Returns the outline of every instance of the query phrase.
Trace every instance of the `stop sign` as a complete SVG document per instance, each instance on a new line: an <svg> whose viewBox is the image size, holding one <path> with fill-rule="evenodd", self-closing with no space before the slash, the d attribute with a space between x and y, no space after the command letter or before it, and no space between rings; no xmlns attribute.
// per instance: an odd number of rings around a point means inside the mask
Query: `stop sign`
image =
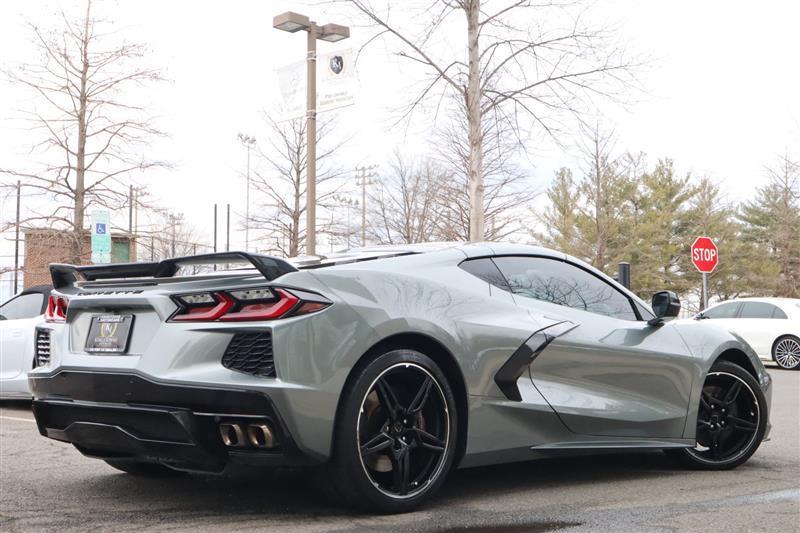
<svg viewBox="0 0 800 533"><path fill-rule="evenodd" d="M710 273L715 269L718 264L719 259L718 254L718 249L713 240L707 237L702 236L695 239L691 247L691 260L695 267L702 273Z"/></svg>

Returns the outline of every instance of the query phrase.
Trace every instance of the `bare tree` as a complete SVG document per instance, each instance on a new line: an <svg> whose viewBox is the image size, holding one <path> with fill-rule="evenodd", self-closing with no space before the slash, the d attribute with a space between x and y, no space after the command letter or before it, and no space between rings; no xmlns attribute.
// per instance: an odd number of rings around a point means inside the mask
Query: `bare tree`
<svg viewBox="0 0 800 533"><path fill-rule="evenodd" d="M186 222L184 214L168 209L158 208L150 211L150 222L142 227L136 236L138 259L143 260L155 261L164 259L198 254L212 251L212 247L206 243L201 241L196 228Z"/></svg>
<svg viewBox="0 0 800 533"><path fill-rule="evenodd" d="M494 113L485 115L481 136L483 140L482 175L483 186L481 215L486 223L482 234L484 239L492 241L502 240L523 229L520 214L536 198L537 192L528 181L528 176L515 163L515 155L518 145L512 125ZM453 179L440 181L439 189L443 196L439 207L444 211L439 223L439 239L469 241L471 233L473 212L469 172L471 145L463 135L467 120L465 116L456 114L449 126L439 131L437 146L441 147L437 155Z"/></svg>
<svg viewBox="0 0 800 533"><path fill-rule="evenodd" d="M397 44L399 56L424 69L430 75L411 101L408 112L412 111L431 97L454 96L457 112L464 117L463 141L468 148L464 169L467 179L469 234L470 241L485 238L484 199L485 116L495 116L511 125L521 142L524 138L523 133L535 127L557 137L564 114L579 114L590 106L597 97L614 97L620 88L628 84L633 65L621 50L611 42L612 33L604 28L591 28L583 19L580 3L570 0L507 0L503 1L473 0L430 0L420 3L404 2L402 10L392 10L392 2L381 2L381 8L368 0L340 0L347 3L379 30L369 42L385 38ZM437 34L458 15L465 17L466 49L442 43Z"/></svg>
<svg viewBox="0 0 800 533"><path fill-rule="evenodd" d="M86 0L84 13L76 20L62 10L58 27L46 29L30 23L32 39L40 55L40 60L6 72L11 81L28 89L39 97L35 106L23 111L25 121L42 137L32 151L41 153L39 160L49 162L34 170L0 169L0 173L24 178L26 187L42 190L53 199L44 212L30 214L23 223L60 227L74 233L74 260L80 262L84 252L81 247L86 210L93 206L103 206L114 211L127 203L128 180L133 173L157 166L165 166L165 162L146 159L144 149L152 138L161 135L145 112L144 106L131 99L131 92L147 83L161 80L160 71L138 65L146 50L143 45L115 41L115 35L93 12L92 0Z"/></svg>
<svg viewBox="0 0 800 533"><path fill-rule="evenodd" d="M374 240L382 244L415 243L430 241L436 236L444 212L440 203L442 199L441 186L450 180L450 176L438 165L430 159L416 161L405 158L399 151L395 151L394 159L390 165L390 173L381 177L376 188L370 195L370 221L369 232Z"/></svg>
<svg viewBox="0 0 800 533"><path fill-rule="evenodd" d="M289 257L297 256L302 252L305 239L306 183L306 122L302 119L280 122L267 115L266 120L268 131L266 147L258 145L256 157L265 163L266 169L257 168L252 171L252 187L264 196L263 209L251 212L251 227L262 230L260 240L271 249ZM344 170L332 164L332 156L340 148L343 141L338 143L322 142L329 139L333 120L318 121L317 132L317 184L318 188L317 201L319 206L326 207L340 187L339 179L345 176Z"/></svg>

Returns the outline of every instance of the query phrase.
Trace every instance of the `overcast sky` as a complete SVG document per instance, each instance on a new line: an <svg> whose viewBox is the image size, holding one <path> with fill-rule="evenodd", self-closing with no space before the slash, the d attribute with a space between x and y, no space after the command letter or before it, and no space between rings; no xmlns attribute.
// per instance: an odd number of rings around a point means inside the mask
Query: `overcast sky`
<svg viewBox="0 0 800 533"><path fill-rule="evenodd" d="M651 158L672 157L680 171L709 176L721 182L732 200L749 199L765 180L764 168L786 149L800 153L800 31L800 3L790 1L754 2L687 0L655 1L617 0L594 3L591 13L598 20L615 23L632 51L653 59L641 78L648 93L635 95L638 101L626 110L608 107L605 122L616 130L620 149L646 152ZM230 202L235 213L244 212L244 183L238 174L244 163L244 151L235 138L239 131L262 137L267 134L260 113L274 109L279 96L274 69L304 58L305 38L271 29L272 16L288 9L309 14L322 24L334 16L318 6L286 1L173 1L141 0L112 2L113 16L124 35L151 46L148 64L161 67L170 81L155 87L149 99L160 118L159 126L171 136L153 147L154 154L176 162L175 170L153 172L144 180L162 205L184 211L189 221L210 239L212 204ZM359 87L358 104L340 112L341 130L354 136L340 160L345 167L383 162L396 146L408 145L411 152L424 150L427 139L391 126L410 82L405 64L378 46L363 55L358 67ZM58 3L5 0L0 5L0 61L5 66L30 58L31 48L26 20L45 26L53 24ZM9 120L28 97L16 87L0 84L0 166L25 167L27 149L34 140ZM544 190L557 167L575 164L570 147L558 147L546 142L531 151L531 185ZM351 40L338 44L320 43L320 51L331 51L359 45L368 31L354 27ZM3 222L13 218L13 202L0 198ZM0 249L0 263L12 263L7 241ZM64 1L68 10L80 4ZM244 235L236 233L234 248Z"/></svg>

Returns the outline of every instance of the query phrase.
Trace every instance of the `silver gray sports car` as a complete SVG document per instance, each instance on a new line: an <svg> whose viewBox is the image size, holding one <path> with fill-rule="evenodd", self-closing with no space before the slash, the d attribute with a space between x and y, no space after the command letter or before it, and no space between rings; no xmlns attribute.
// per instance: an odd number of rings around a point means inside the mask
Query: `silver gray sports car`
<svg viewBox="0 0 800 533"><path fill-rule="evenodd" d="M483 243L420 245L357 250L332 256L287 260L235 251L148 263L85 266L51 265L54 290L48 310L49 324L38 333L41 365L28 375L40 434L73 444L79 451L131 474L161 475L183 471L222 472L228 465L317 466L344 501L386 512L405 511L429 499L453 468L523 460L578 450L663 449L696 468L727 469L746 462L767 435L771 380L755 353L742 339L706 321L670 322L681 306L673 292L657 292L650 307L612 279L579 260L551 250L521 245Z"/></svg>

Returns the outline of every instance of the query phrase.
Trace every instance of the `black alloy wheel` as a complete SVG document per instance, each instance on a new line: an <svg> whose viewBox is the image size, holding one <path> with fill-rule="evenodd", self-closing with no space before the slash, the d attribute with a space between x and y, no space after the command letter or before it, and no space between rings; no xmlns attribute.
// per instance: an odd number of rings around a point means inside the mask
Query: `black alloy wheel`
<svg viewBox="0 0 800 533"><path fill-rule="evenodd" d="M726 362L721 362L714 365L706 378L701 394L697 420L696 437L696 447L681 450L691 466L706 469L729 469L744 463L756 450L760 444L765 432L767 423L767 411L766 400L755 378L739 366Z"/></svg>
<svg viewBox="0 0 800 533"><path fill-rule="evenodd" d="M445 376L429 357L411 350L393 350L382 355L359 372L353 387L346 391L337 423L332 478L341 496L351 504L385 512L403 512L414 508L425 501L442 483L453 462L457 432L455 400Z"/></svg>
<svg viewBox="0 0 800 533"><path fill-rule="evenodd" d="M386 495L393 498L410 498L424 489L440 474L450 434L448 406L442 389L429 372L419 365L408 363L398 363L384 370L374 382L362 401L357 428L361 464L373 484Z"/></svg>

